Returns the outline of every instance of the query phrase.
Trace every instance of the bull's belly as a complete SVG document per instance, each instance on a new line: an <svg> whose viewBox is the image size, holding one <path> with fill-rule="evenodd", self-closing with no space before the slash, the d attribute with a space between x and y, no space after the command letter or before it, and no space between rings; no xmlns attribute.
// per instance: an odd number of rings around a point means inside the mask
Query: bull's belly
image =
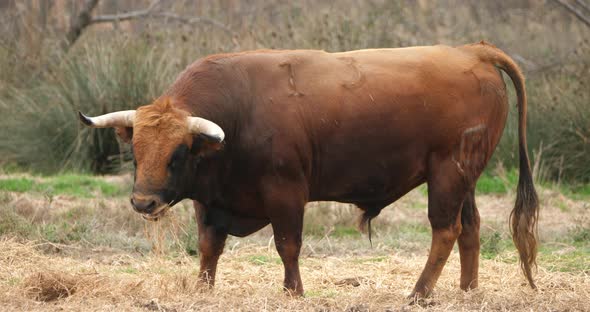
<svg viewBox="0 0 590 312"><path fill-rule="evenodd" d="M333 201L354 204L360 207L372 206L378 206L382 208L394 202L418 186L426 181L423 179L416 179L401 182L394 186L381 186L368 183L367 185L356 185L353 190L319 196L312 199L312 201Z"/></svg>
<svg viewBox="0 0 590 312"><path fill-rule="evenodd" d="M342 169L338 171L336 170L322 179L317 187L317 193L312 192L311 201L334 201L355 204L359 206L385 206L393 202L413 189L426 181L425 168L426 161L417 156L411 159L404 159L396 163L385 166L360 166L350 170Z"/></svg>

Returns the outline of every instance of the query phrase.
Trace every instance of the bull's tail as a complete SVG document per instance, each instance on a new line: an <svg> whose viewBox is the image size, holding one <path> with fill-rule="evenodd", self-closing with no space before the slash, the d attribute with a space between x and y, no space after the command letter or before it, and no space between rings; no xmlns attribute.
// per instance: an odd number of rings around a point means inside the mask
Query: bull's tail
<svg viewBox="0 0 590 312"><path fill-rule="evenodd" d="M468 46L482 61L494 64L508 74L512 81L516 90L518 101L519 125L518 123L519 147L519 179L517 189L517 195L514 208L511 213L510 218L511 230L514 243L519 253L521 267L531 287L536 288L532 275L531 268L536 265L538 228L537 227L539 212L539 207L537 194L534 187L530 164L527 150L526 135L526 126L527 102L524 77L521 71L515 62L507 55L499 49L482 41L482 42Z"/></svg>

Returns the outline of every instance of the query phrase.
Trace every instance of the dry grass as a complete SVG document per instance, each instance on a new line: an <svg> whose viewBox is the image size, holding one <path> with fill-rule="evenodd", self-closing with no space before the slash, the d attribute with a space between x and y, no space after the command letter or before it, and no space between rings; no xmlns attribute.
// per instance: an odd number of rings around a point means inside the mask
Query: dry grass
<svg viewBox="0 0 590 312"><path fill-rule="evenodd" d="M0 261L0 302L5 309L29 311L54 310L76 311L80 310L189 311L203 310L222 311L296 310L301 311L333 310L344 311L423 310L423 306L407 306L407 298L424 262L424 255L407 256L391 255L379 261L369 257L306 255L301 262L302 275L306 285L306 297L300 299L287 297L281 290L282 264L274 262L255 264L246 260L255 256L275 257L275 253L264 246L254 245L231 248L222 256L217 285L211 290L200 289L196 282L196 262L189 258L168 259L161 257L137 258L116 254L107 260L66 258L40 254L32 243L20 243L13 240L1 240L0 247L2 254ZM426 309L436 311L456 310L565 311L586 311L590 292L590 277L584 273L575 274L549 272L541 267L537 276L539 291L533 291L527 287L517 265L487 259L481 264L480 289L468 292L460 291L458 287L459 266L458 255L455 251L451 257L439 282L434 296Z"/></svg>
<svg viewBox="0 0 590 312"><path fill-rule="evenodd" d="M460 264L457 250L453 252L436 287L434 297L423 306L408 306L407 297L420 273L427 255L429 243L424 190L419 188L388 208L375 220L373 248L363 236L348 232L359 212L346 205L323 203L309 205L306 217L307 224L323 225L322 230L306 236L301 256L301 270L306 292L304 298L290 298L281 291L283 268L272 242L272 231L267 228L245 239L230 238L220 262L216 287L212 289L202 289L197 282L198 258L187 255L182 237L190 234L188 222L192 212L186 203L174 209L172 216L159 223L145 223L127 207L126 198L100 198L91 200L57 196L49 206L41 194L3 193L1 209L13 210L34 224L56 224L69 215L67 222L97 224L80 241L29 239L5 233L0 238L0 304L4 310L35 311L122 311L258 311L262 310L299 311L400 311L495 310L516 311L584 311L590 299L590 268L587 264L589 244L564 243L563 238L576 227L588 229L590 220L585 219L590 204L583 200L573 200L551 189L541 189L542 207L540 232L543 244L552 248L542 256L536 277L539 291L533 291L527 286L518 266L514 249L504 249L490 257L483 257L480 266L480 289L468 292L459 291ZM515 194L477 196L483 224L482 237L491 233L501 233L499 243L508 243L507 219ZM115 242L90 237L104 235L114 231L125 238ZM149 242L137 245L138 235ZM559 264L569 260L567 268Z"/></svg>

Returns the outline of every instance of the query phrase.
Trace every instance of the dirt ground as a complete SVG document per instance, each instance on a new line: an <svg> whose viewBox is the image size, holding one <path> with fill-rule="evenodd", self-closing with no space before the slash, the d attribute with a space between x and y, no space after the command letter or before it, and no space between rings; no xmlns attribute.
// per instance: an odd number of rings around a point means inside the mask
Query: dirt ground
<svg viewBox="0 0 590 312"><path fill-rule="evenodd" d="M300 263L305 292L305 298L291 298L282 291L283 268L274 246L270 228L244 239L230 238L218 266L217 283L213 289L200 289L197 283L198 257L176 252L147 252L96 244L60 244L42 240L29 240L6 234L0 237L0 304L5 311L352 311L590 311L590 259L587 253L573 260L576 269L568 270L555 269L556 265L580 248L561 239L577 226L587 226L590 204L583 200L574 200L552 190L541 190L542 207L540 225L541 242L551 249L540 260L536 279L539 290L535 291L528 287L516 261L516 253L513 248L492 257L481 258L479 288L468 292L459 290L460 265L457 249L453 252L436 286L434 295L422 305L408 305L408 298L428 255L429 239L415 239L411 236L428 237L428 233L415 232L402 237L394 231L427 224L425 192L417 189L384 211L376 220L372 248L365 235L312 235L305 237ZM482 218L482 234L498 232L504 238L507 234L508 215L514 201L514 193L501 196L485 195L476 197ZM130 211L125 198L107 199L79 199L59 195L52 200L53 213L84 205L94 209ZM332 223L355 216L357 212L352 207L323 203L310 206L305 220L312 223ZM5 194L8 205L2 209L32 209L43 204L44 197L13 193ZM129 211L129 220L140 219ZM325 209L336 211L326 216Z"/></svg>

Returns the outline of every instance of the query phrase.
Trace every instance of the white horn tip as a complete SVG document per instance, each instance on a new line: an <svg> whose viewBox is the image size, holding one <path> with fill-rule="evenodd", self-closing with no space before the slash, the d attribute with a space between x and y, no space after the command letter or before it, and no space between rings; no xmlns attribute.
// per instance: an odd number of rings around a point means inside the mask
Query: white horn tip
<svg viewBox="0 0 590 312"><path fill-rule="evenodd" d="M220 143L224 141L224 138L225 136L223 132L222 132L220 133L219 133L215 135L215 139Z"/></svg>
<svg viewBox="0 0 590 312"><path fill-rule="evenodd" d="M207 138L208 140L217 142L218 143L219 143L223 142L224 138L224 133L222 132L220 133L201 133L199 134Z"/></svg>

